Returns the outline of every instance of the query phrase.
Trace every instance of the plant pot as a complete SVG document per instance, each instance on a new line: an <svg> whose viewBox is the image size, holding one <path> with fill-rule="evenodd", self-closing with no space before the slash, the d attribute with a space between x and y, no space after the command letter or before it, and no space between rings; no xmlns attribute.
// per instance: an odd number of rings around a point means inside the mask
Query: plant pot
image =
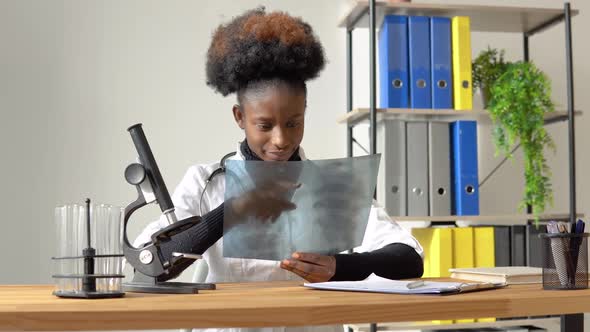
<svg viewBox="0 0 590 332"><path fill-rule="evenodd" d="M484 109L486 109L488 108L488 104L491 96L490 97L490 93L489 89L484 86L482 86L479 88L479 92L481 96L482 100L482 105Z"/></svg>

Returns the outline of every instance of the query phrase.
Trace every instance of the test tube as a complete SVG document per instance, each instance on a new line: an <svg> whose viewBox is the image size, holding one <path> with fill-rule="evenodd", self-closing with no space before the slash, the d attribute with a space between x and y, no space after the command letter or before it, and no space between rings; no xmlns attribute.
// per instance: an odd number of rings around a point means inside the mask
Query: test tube
<svg viewBox="0 0 590 332"><path fill-rule="evenodd" d="M100 204L92 204L93 217L93 221L92 225L94 229L92 241L93 241L92 247L96 250L96 255L103 255L103 246L100 244L104 236L102 232L102 228L104 227L104 220L103 216L102 207ZM104 258L98 258L95 262L95 274L104 274ZM104 279L100 278L96 278L96 288L97 292L104 293Z"/></svg>
<svg viewBox="0 0 590 332"><path fill-rule="evenodd" d="M108 246L109 254L122 254L122 220L124 213L124 209L116 206L111 206L109 210L109 235L108 237L109 241ZM110 262L109 267L109 274L122 274L122 257L109 257ZM121 284L122 278L110 278L108 282L109 286L108 287L111 292L121 292Z"/></svg>
<svg viewBox="0 0 590 332"><path fill-rule="evenodd" d="M64 240L64 236L66 229L66 218L64 214L65 206L61 206L54 209L55 235L57 245L55 249L55 257L61 257L65 256L65 250L66 244ZM58 275L65 274L64 264L64 260L58 259L53 261L54 273ZM66 286L64 278L57 278L54 280L56 291L61 291L65 290Z"/></svg>
<svg viewBox="0 0 590 332"><path fill-rule="evenodd" d="M83 206L75 204L74 207L74 223L76 228L75 235L75 243L72 254L74 256L82 256L82 245L86 237L85 224L85 209ZM78 275L83 274L83 259L74 259L76 267L74 274ZM75 278L75 287L74 292L81 292L82 288L82 278Z"/></svg>

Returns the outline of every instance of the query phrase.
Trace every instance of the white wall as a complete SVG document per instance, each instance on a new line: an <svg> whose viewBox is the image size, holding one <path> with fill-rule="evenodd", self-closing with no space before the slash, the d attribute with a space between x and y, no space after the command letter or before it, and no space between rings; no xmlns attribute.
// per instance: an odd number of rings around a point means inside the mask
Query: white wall
<svg viewBox="0 0 590 332"><path fill-rule="evenodd" d="M168 187L172 191L190 164L215 162L234 148L243 135L230 113L235 97L222 98L205 85L205 56L213 29L222 22L262 3L270 10L281 9L302 17L312 25L325 47L328 63L321 77L310 83L304 145L308 154L315 158L341 157L345 155L345 129L335 123L336 117L345 111L344 31L338 28L335 8L344 5L341 1L286 0L264 1L92 1L63 0L47 1L0 1L0 142L2 161L0 165L3 238L0 245L2 259L0 283L29 283L50 282L50 258L56 245L53 222L53 207L70 202L82 202L86 196L96 201L124 206L135 199L135 189L123 180L123 170L136 156L127 129L130 124L142 123ZM148 212L139 214L146 221L154 219L159 211L154 207ZM136 234L143 223L138 221L129 234Z"/></svg>
<svg viewBox="0 0 590 332"><path fill-rule="evenodd" d="M334 122L345 110L345 31L336 26L346 0L139 1L1 0L0 9L0 142L2 161L0 165L2 224L0 283L50 283L50 258L56 245L53 230L53 207L89 197L98 202L125 205L134 199L134 190L122 177L124 168L136 155L126 129L131 124L142 122L168 187L172 191L189 164L215 161L234 148L242 133L233 123L230 112L234 97L222 98L205 85L204 71L205 55L213 29L221 22L262 3L269 9L280 9L301 16L313 26L324 45L329 62L321 77L309 84L309 104L304 145L312 159L345 156L345 127ZM563 24L531 40L531 58L554 79L554 101L565 105L565 69ZM522 190L522 169L518 155L514 164L503 167L493 182L482 188L482 213L502 213L514 211ZM573 25L576 92L576 108L584 110L590 101L583 84L590 76L590 66L585 60L589 50L582 31L588 31L588 1L573 0L573 7L582 10ZM551 127L559 151L550 163L553 169L557 211L567 210L567 138L564 124ZM368 30L357 30L355 34L355 106L368 106ZM579 210L587 213L589 179L584 167L589 161L583 142L588 141L589 118L582 117L577 120ZM519 35L473 33L473 55L488 45L506 48L510 58L517 59L522 55L522 41ZM496 164L488 131L483 127L480 131L480 176L485 175ZM561 7L560 1L456 1L452 2ZM156 217L158 210L154 208L139 213L130 231L131 238L145 222Z"/></svg>

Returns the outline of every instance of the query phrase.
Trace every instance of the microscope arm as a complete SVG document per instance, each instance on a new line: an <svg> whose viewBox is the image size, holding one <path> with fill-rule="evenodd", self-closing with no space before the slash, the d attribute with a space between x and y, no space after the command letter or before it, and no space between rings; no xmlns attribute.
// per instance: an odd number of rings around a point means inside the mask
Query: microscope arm
<svg viewBox="0 0 590 332"><path fill-rule="evenodd" d="M152 278L158 282L168 280L176 276L197 259L201 258L201 254L221 237L223 232L223 205L212 211L203 218L195 216L181 220L177 220L173 204L140 123L128 128L138 154L140 163L132 163L125 169L125 177L128 182L136 187L138 196L136 200L127 206L124 217L123 244L123 252L128 262L134 267L138 279ZM153 234L150 241L137 249L131 244L127 236L127 228L131 215L140 208L155 201L169 222L168 226Z"/></svg>

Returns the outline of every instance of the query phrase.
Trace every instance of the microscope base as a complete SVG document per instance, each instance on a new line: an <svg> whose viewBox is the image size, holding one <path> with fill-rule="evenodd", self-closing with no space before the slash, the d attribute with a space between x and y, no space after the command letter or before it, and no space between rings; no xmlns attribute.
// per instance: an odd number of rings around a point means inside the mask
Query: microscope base
<svg viewBox="0 0 590 332"><path fill-rule="evenodd" d="M199 290L215 290L217 285L210 283L196 283L174 282L160 282L155 279L157 278L146 276L141 273L136 271L132 282L127 283L123 283L123 290L127 292L157 293L164 294L197 294Z"/></svg>
<svg viewBox="0 0 590 332"><path fill-rule="evenodd" d="M163 294L198 294L198 290L212 290L216 289L215 284L205 283L194 283L172 282L166 282L158 283L153 285L142 283L131 282L129 283L123 283L123 290L126 292L158 293Z"/></svg>
<svg viewBox="0 0 590 332"><path fill-rule="evenodd" d="M89 299L110 298L117 298L122 297L126 294L123 292L96 292L74 291L65 291L61 290L59 291L54 291L52 294L58 297L65 298L80 298Z"/></svg>

